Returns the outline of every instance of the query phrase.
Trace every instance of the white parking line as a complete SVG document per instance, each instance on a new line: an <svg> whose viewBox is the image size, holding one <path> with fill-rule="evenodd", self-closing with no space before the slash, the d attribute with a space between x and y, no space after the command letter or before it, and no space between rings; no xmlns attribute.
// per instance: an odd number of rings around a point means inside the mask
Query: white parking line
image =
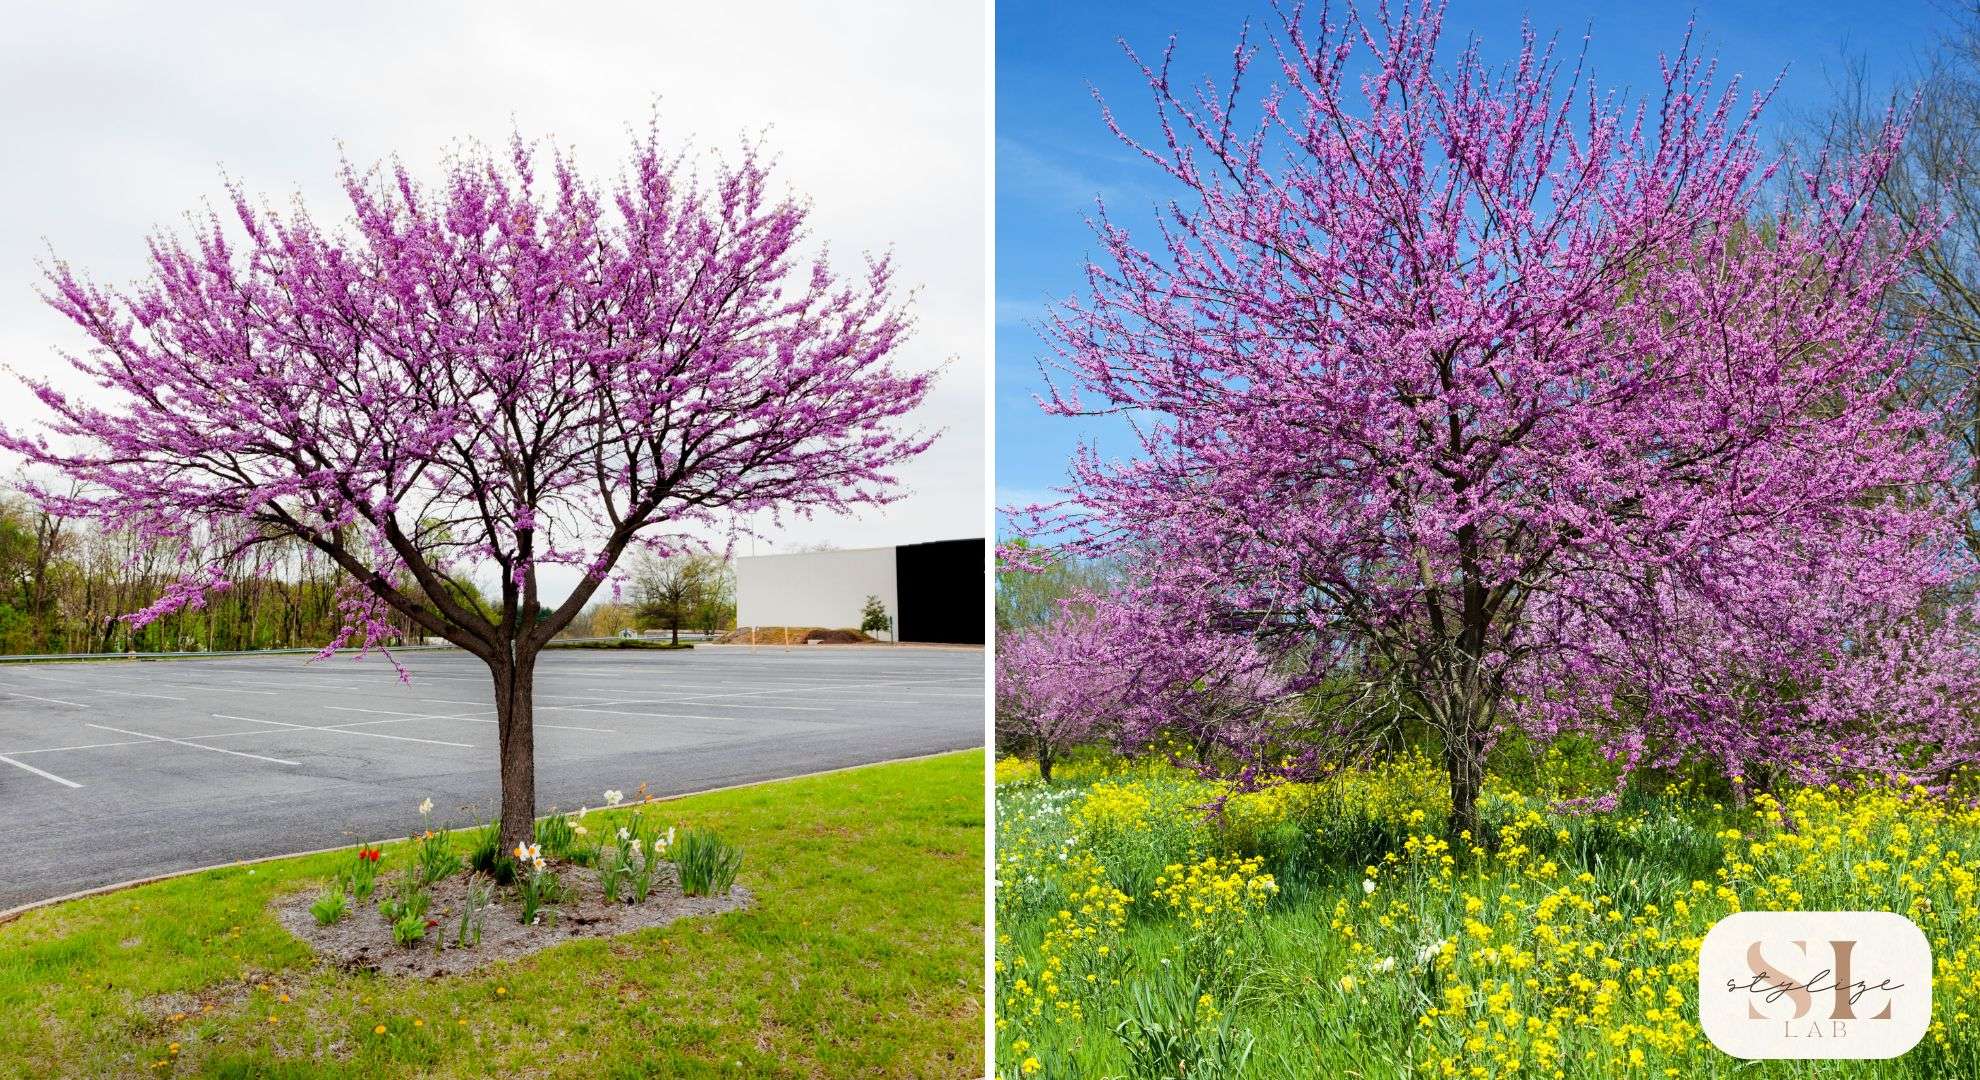
<svg viewBox="0 0 1980 1080"><path fill-rule="evenodd" d="M364 731L351 730L345 726L312 726L226 714L209 714L215 718L227 719L271 725L282 728L338 733L384 739L472 749L474 745L447 741L400 736Z"/></svg>
<svg viewBox="0 0 1980 1080"><path fill-rule="evenodd" d="M5 751L7 755L20 756L44 753L142 745L147 745L151 738L141 738L83 744L76 744ZM247 730L186 737L195 741L256 735L266 735L276 733L267 727Z"/></svg>
<svg viewBox="0 0 1980 1080"><path fill-rule="evenodd" d="M179 739L111 727L88 722L86 726L151 740L160 741L206 750L213 752L291 766L301 766L299 762L234 751Z"/></svg>
<svg viewBox="0 0 1980 1080"><path fill-rule="evenodd" d="M64 705L86 709L92 706L65 700L48 698L20 692L9 687L4 692L9 696L24 698L32 700Z"/></svg>
<svg viewBox="0 0 1980 1080"><path fill-rule="evenodd" d="M59 685L71 686L80 691L130 697L149 698L184 702L184 698L167 695L105 689L82 684L72 679L64 679L37 673L23 671L17 673L20 677L32 678L55 682Z"/></svg>
<svg viewBox="0 0 1980 1080"><path fill-rule="evenodd" d="M616 698L580 703L587 706L630 704L682 704L715 703L703 701L701 695L681 697L643 698L626 699ZM731 704L718 703L718 707L729 708L786 711L835 711L826 707L812 706L790 706L735 703ZM584 690L594 693L610 693L610 688L589 687Z"/></svg>
<svg viewBox="0 0 1980 1080"><path fill-rule="evenodd" d="M317 689L340 690L352 690L360 688L349 684L318 684L271 682L262 681L251 683L244 683L239 685L260 689L271 689L310 690ZM201 689L223 689L219 687L214 687L201 684Z"/></svg>
<svg viewBox="0 0 1980 1080"><path fill-rule="evenodd" d="M571 711L611 715L620 715L645 718L684 719L735 722L738 717L671 713L637 712L580 706L560 706L536 704L535 709L545 711ZM472 702L447 699L419 699L429 703L476 704ZM545 724L538 727L556 727Z"/></svg>
<svg viewBox="0 0 1980 1080"><path fill-rule="evenodd" d="M24 770L73 789L82 788L81 784L68 780L27 764L5 756L0 756L0 761Z"/></svg>
<svg viewBox="0 0 1980 1080"><path fill-rule="evenodd" d="M223 687L175 682L163 682L159 684L213 692L244 694L250 694L262 696L277 696L277 691L267 690L235 689Z"/></svg>
<svg viewBox="0 0 1980 1080"><path fill-rule="evenodd" d="M926 687L975 679L971 676L932 680L894 681L848 684L844 683L729 692L720 694L695 694L686 696L682 700L708 701L738 697L750 697L803 692L838 692ZM979 697L981 693L944 694L934 691L919 691L929 696L942 697L952 696L963 699Z"/></svg>
<svg viewBox="0 0 1980 1080"><path fill-rule="evenodd" d="M393 719L377 721L372 723L390 723L424 719L441 720L452 720L496 725L497 720L464 715L428 714L410 714L352 707L323 706L329 710L388 716ZM610 734L621 734L617 730L554 724L534 724L535 728ZM480 705L483 710L493 709L493 705ZM454 702L461 704L477 704L472 702ZM429 701L437 699L421 699Z"/></svg>
<svg viewBox="0 0 1980 1080"><path fill-rule="evenodd" d="M92 687L80 686L76 689L87 692L119 696L177 701L186 702L187 698L167 695L105 689Z"/></svg>

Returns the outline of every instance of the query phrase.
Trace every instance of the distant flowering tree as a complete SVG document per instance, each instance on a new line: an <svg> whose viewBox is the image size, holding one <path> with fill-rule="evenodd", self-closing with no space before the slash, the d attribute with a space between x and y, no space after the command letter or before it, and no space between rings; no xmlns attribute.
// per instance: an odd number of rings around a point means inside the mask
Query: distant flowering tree
<svg viewBox="0 0 1980 1080"><path fill-rule="evenodd" d="M999 636L995 678L995 727L999 751L1030 752L1039 767L1041 779L1050 784L1054 766L1075 746L1112 736L1127 695L1127 675L1114 660L1115 651L1108 637L1109 628L1090 611L1068 603L1059 619Z"/></svg>
<svg viewBox="0 0 1980 1080"><path fill-rule="evenodd" d="M1089 658L1094 665L1104 663L1117 687L1109 736L1123 752L1164 747L1176 761L1206 772L1231 772L1246 780L1261 770L1269 772L1291 752L1305 760L1321 748L1318 725L1304 723L1306 708L1291 691L1306 681L1289 679L1280 671L1281 657L1241 626L1214 627L1174 616L1182 606L1147 584L1130 579L1109 593L1089 595L1080 601L1099 627L1108 654ZM1296 729L1303 745L1289 750L1284 735Z"/></svg>
<svg viewBox="0 0 1980 1080"><path fill-rule="evenodd" d="M0 444L82 483L78 493L37 492L53 509L205 553L196 571L132 620L139 624L228 588L231 574L257 571L274 542L291 536L326 554L348 576L342 633L325 649L380 643L391 611L483 659L492 674L500 745L502 851L531 839L534 810L532 684L538 651L584 607L627 549L679 550L684 530L733 528L745 514L841 512L897 497L891 469L928 446L929 438L893 424L924 398L931 376L896 372L891 360L911 327L882 258L849 279L801 258L806 206L776 191L755 150L711 176L696 177L649 132L634 141L629 170L610 188L588 183L561 153L547 159L517 136L505 156L466 153L452 161L437 188L419 183L400 166L342 169L350 225L328 230L300 207L282 214L232 190L233 233L212 213L190 235L153 238L151 279L127 291L99 287L58 261L46 270L48 302L82 329L94 348L72 362L103 391L73 396L36 383L56 438L0 431ZM552 564L581 570L579 585L557 605L540 603L539 571ZM466 580L492 568L500 594L484 602Z"/></svg>
<svg viewBox="0 0 1980 1080"><path fill-rule="evenodd" d="M1130 588L1110 593L1076 593L1061 600L1059 617L1003 633L999 639L996 712L1000 746L1033 753L1047 782L1053 765L1073 745L1104 740L1125 752L1164 748L1182 764L1208 771L1229 769L1245 778L1271 769L1286 748L1281 736L1292 727L1310 741L1314 727L1284 723L1299 707L1269 653L1242 635L1211 632L1172 620Z"/></svg>
<svg viewBox="0 0 1980 1080"><path fill-rule="evenodd" d="M1156 138L1135 137L1106 112L1108 126L1178 187L1152 250L1101 211L1087 299L1067 302L1050 324L1062 372L1046 404L1056 414L1136 414L1141 453L1123 464L1081 453L1063 503L1028 508L1027 532L1087 558L1137 552L1179 622L1283 640L1280 650L1307 657L1306 685L1381 677L1440 736L1457 830L1475 830L1485 757L1505 721L1594 731L1628 762L1702 749L1728 764L1783 759L1808 777L1845 767L1938 767L1970 757L1971 639L1938 594L1969 572L1931 486L1946 478L1944 445L1893 390L1915 351L1910 337L1890 334L1880 303L1923 238L1876 213L1871 196L1903 135L1893 121L1860 159L1811 165L1792 212L1761 203L1774 170L1757 145L1764 93L1741 105L1737 81L1715 90L1713 65L1682 51L1664 63L1661 97L1641 105L1598 92L1529 32L1510 67L1488 70L1475 46L1438 65L1442 7L1406 4L1373 20L1288 13L1270 51L1277 79L1252 120L1237 111L1257 49L1241 43L1229 84L1178 88L1165 61L1142 67L1157 105Z"/></svg>

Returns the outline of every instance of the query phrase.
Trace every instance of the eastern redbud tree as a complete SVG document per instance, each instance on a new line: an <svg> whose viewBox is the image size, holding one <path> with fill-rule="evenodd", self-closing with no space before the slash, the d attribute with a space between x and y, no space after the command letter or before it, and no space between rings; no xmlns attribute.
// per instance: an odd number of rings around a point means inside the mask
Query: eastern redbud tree
<svg viewBox="0 0 1980 1080"><path fill-rule="evenodd" d="M999 746L1030 753L1038 764L1041 780L1050 784L1054 768L1073 747L1114 734L1127 698L1128 682L1106 625L1087 605L1067 603L1055 619L999 635L995 681L995 728Z"/></svg>
<svg viewBox="0 0 1980 1080"><path fill-rule="evenodd" d="M1064 303L1047 327L1057 353L1049 412L1135 416L1139 454L1117 463L1086 450L1073 460L1065 502L1028 509L1027 533L1086 558L1141 552L1137 571L1172 598L1168 618L1279 641L1309 686L1386 678L1441 741L1456 831L1475 830L1486 754L1509 721L1546 733L1587 728L1628 764L1697 750L1733 769L1771 759L1812 778L1839 767L1934 767L1970 757L1972 739L1960 697L1974 685L1971 643L1938 593L1967 573L1936 486L1948 460L1928 421L1894 392L1915 349L1880 306L1922 237L1877 214L1871 195L1903 136L1894 121L1862 158L1783 167L1759 147L1764 93L1747 96L1687 48L1663 62L1661 91L1641 103L1603 92L1528 30L1509 66L1488 67L1475 44L1440 63L1441 6L1406 5L1370 19L1288 11L1268 50L1240 43L1229 81L1179 87L1164 60L1139 64L1155 101L1152 136L1135 135L1102 103L1107 126L1177 189L1150 239L1099 211L1086 297ZM1261 55L1275 83L1244 108ZM1768 202L1775 181L1801 184L1803 198Z"/></svg>
<svg viewBox="0 0 1980 1080"><path fill-rule="evenodd" d="M899 497L892 469L927 447L930 437L896 423L924 399L932 377L893 366L911 324L884 258L848 277L805 255L807 206L777 189L754 147L711 175L698 175L647 130L615 185L588 182L563 153L545 154L516 137L504 155L471 150L451 158L438 185L421 183L401 165L342 168L349 222L328 228L299 205L283 214L231 189L231 216L209 211L187 234L152 238L150 278L125 290L97 285L59 260L46 268L46 302L78 326L92 347L70 361L101 390L79 395L34 384L52 416L46 433L0 431L0 444L81 484L74 494L39 491L51 508L197 553L198 568L133 620L141 623L227 588L232 574L257 571L279 541L301 542L327 555L347 576L344 630L326 649L380 643L392 611L485 661L492 676L499 737L502 848L530 838L535 810L531 685L540 650L581 611L629 548L675 551L762 513L844 512ZM579 583L559 602L544 603L539 578L546 567L573 568Z"/></svg>

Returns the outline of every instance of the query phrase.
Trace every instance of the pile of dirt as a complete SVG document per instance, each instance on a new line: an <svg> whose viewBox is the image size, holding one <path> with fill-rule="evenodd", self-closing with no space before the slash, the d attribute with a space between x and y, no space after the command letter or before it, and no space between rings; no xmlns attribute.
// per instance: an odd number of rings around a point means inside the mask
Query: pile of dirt
<svg viewBox="0 0 1980 1080"><path fill-rule="evenodd" d="M741 627L714 639L719 644L791 645L800 644L849 644L868 643L876 640L859 630L841 628L766 626L762 627Z"/></svg>
<svg viewBox="0 0 1980 1080"><path fill-rule="evenodd" d="M660 867L645 903L605 902L596 870L567 864L557 866L558 879L571 891L568 900L544 908L540 924L521 925L519 902L510 890L494 889L495 900L484 909L479 944L456 945L461 909L471 881L486 885L489 879L470 873L455 875L432 885L429 919L437 921L424 941L408 947L394 942L391 927L377 910L377 901L391 893L391 881L381 880L373 897L330 926L318 925L309 909L320 894L307 889L278 899L274 904L277 920L323 958L342 967L391 975L433 976L459 974L578 938L613 936L690 917L720 914L749 907L753 896L742 886L733 886L727 896L689 897L682 893L671 865Z"/></svg>

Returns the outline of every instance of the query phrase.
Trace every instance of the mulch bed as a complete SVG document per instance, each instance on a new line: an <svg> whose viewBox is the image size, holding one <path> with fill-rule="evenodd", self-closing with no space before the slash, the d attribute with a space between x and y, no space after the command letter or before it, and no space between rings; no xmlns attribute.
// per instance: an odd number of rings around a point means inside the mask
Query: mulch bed
<svg viewBox="0 0 1980 1080"><path fill-rule="evenodd" d="M793 627L767 626L754 628L742 627L717 637L713 643L720 644L791 645L798 644L860 644L874 642L873 638L858 630L815 627Z"/></svg>
<svg viewBox="0 0 1980 1080"><path fill-rule="evenodd" d="M495 889L493 902L483 910L481 942L464 947L454 945L460 913L470 880L488 880L472 873L458 873L432 886L428 918L440 920L424 940L412 946L397 945L390 926L376 908L379 900L391 894L392 878L381 878L371 899L361 904L353 902L349 914L333 925L319 926L309 910L321 891L305 889L279 899L274 906L278 922L312 947L319 957L345 968L389 975L430 976L460 974L575 939L612 936L667 924L684 917L714 915L746 908L753 901L750 892L738 884L726 896L688 897L681 892L670 865L659 868L645 903L605 902L595 870L564 864L556 872L573 897L553 906L545 906L541 924L525 926L519 922L520 902L509 889Z"/></svg>

